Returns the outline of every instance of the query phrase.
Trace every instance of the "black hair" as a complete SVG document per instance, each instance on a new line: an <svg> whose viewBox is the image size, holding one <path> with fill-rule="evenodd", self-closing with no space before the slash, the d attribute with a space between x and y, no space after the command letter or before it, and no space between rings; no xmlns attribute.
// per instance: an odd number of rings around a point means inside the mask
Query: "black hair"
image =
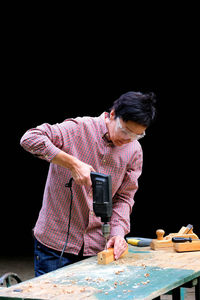
<svg viewBox="0 0 200 300"><path fill-rule="evenodd" d="M129 121L133 121L141 125L146 126L148 127L153 120L155 119L156 111L155 105L156 101L156 98L154 93L152 92L144 94L144 93L131 91L121 95L118 99L114 101L113 105L110 110L114 109L115 113L115 118L120 117L125 122Z"/></svg>

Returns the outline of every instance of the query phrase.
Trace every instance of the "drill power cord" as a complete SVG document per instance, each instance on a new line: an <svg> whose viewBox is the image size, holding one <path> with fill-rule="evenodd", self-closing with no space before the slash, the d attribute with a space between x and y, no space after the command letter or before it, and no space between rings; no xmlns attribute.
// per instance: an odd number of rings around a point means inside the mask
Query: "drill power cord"
<svg viewBox="0 0 200 300"><path fill-rule="evenodd" d="M63 248L60 256L59 261L58 268L62 267L61 266L62 258L65 250L68 243L69 234L71 219L72 203L73 199L73 195L72 186L73 178L70 178L69 182L65 184L65 188L66 187L70 189L71 197L70 202L69 215L68 228L67 233L67 237Z"/></svg>

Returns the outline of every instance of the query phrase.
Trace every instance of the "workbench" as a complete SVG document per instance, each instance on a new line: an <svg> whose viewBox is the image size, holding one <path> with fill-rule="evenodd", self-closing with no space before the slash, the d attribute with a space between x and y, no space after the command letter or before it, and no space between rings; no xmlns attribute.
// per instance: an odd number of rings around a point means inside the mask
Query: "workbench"
<svg viewBox="0 0 200 300"><path fill-rule="evenodd" d="M145 300L156 299L160 299L159 296L171 291L173 292L173 299L181 299L180 287L195 283L195 287L196 299L200 300L200 251L180 253L176 252L172 249L154 251L147 247L140 248L129 245L129 253L124 257L107 265L98 265L96 256L84 260L41 276L12 286L8 288L0 289L0 299L51 299L55 300L68 299L98 299L102 300L121 299L140 299Z"/></svg>

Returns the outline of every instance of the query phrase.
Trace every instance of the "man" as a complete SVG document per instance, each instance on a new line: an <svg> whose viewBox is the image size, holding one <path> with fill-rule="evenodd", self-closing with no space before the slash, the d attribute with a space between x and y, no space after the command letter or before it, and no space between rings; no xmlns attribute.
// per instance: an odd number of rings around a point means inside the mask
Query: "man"
<svg viewBox="0 0 200 300"><path fill-rule="evenodd" d="M115 259L118 259L127 247L124 237L130 230L130 216L134 202L133 198L138 187L138 178L141 174L142 168L142 150L138 140L145 135L145 131L155 117L155 97L153 93L145 94L138 92L127 92L115 101L109 113L105 112L98 117L78 117L74 119L67 119L62 123L53 125L43 124L33 129L28 130L21 139L21 144L26 150L50 163L43 199L43 203L34 229L35 245L35 272L37 276L82 259L96 254L105 248L105 240L102 234L102 226L100 218L95 216L93 209L92 185L90 174L93 171L105 174L110 174L112 178L112 189L113 211L110 223L112 230L106 247L114 247ZM70 189L65 186L72 176L74 180ZM61 261L60 258L62 250L65 251ZM71 203L71 191L74 197Z"/></svg>

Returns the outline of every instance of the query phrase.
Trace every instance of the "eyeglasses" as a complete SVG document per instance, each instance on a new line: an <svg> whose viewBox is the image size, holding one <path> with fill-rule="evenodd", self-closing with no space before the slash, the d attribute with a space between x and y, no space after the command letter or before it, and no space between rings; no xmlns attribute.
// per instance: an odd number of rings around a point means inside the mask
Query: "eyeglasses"
<svg viewBox="0 0 200 300"><path fill-rule="evenodd" d="M143 134L139 135L136 134L132 132L126 128L123 127L120 121L119 117L117 117L116 120L116 128L119 129L120 129L121 133L125 136L123 137L130 138L132 140L138 140L144 137L145 135L145 131Z"/></svg>

